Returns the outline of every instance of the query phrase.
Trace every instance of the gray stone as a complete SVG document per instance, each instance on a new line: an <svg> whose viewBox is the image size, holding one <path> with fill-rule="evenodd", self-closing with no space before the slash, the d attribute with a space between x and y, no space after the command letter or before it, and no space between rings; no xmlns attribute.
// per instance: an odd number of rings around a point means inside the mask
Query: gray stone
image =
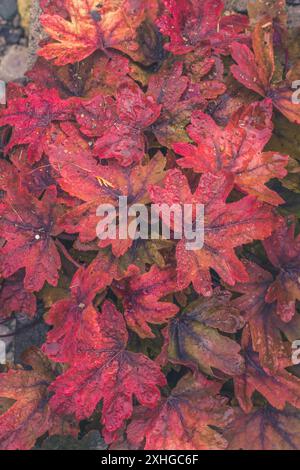
<svg viewBox="0 0 300 470"><path fill-rule="evenodd" d="M12 18L16 13L17 11L17 1L15 0L0 0L0 15L3 19L8 20Z"/></svg>
<svg viewBox="0 0 300 470"><path fill-rule="evenodd" d="M25 73L28 69L28 50L26 47L18 45L13 45L8 48L5 55L2 59L0 63L0 80L7 82L14 81L23 78Z"/></svg>

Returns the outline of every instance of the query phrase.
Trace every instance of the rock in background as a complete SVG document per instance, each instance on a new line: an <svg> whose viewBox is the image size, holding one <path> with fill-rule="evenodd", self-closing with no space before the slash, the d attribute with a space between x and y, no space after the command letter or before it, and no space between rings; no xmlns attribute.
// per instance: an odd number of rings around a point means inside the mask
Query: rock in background
<svg viewBox="0 0 300 470"><path fill-rule="evenodd" d="M28 68L28 41L27 36L29 25L28 17L30 6L30 0L0 0L0 80L7 82L23 78L25 73Z"/></svg>
<svg viewBox="0 0 300 470"><path fill-rule="evenodd" d="M39 22L39 16L41 11L39 5L39 0L0 0L0 80L9 81L18 80L23 78L26 71L32 66L36 59L36 51L40 42L45 36ZM289 23L290 27L300 27L300 0L287 0L288 8ZM246 13L247 9L247 0L226 0L225 3L227 11L236 11L240 13ZM26 46L29 40L29 47Z"/></svg>

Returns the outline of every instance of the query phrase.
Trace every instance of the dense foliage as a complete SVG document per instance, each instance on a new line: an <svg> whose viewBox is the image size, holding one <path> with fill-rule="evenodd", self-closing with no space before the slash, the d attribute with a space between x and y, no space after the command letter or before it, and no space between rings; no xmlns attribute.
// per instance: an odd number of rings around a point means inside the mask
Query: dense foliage
<svg viewBox="0 0 300 470"><path fill-rule="evenodd" d="M292 342L300 338L300 319L296 303L300 299L299 172L299 141L300 108L292 85L300 76L300 50L293 31L287 30L284 0L250 2L249 15L229 14L219 0L41 0L41 22L48 36L39 49L39 58L23 84L8 84L8 105L1 108L0 207L0 318L3 325L21 312L35 319L38 304L43 307L48 332L43 345L35 345L24 353L21 364L6 364L0 372L0 449L64 446L74 448L109 445L113 449L300 449L300 370L292 362ZM176 240L101 240L96 237L97 208L101 203L117 206L119 195L134 203L205 204L204 248L188 251L186 239Z"/></svg>

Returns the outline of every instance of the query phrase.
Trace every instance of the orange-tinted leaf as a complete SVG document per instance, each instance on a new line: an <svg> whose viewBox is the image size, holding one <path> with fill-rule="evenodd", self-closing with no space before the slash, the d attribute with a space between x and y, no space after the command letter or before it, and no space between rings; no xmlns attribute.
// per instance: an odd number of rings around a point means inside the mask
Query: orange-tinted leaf
<svg viewBox="0 0 300 470"><path fill-rule="evenodd" d="M61 220L61 226L69 233L79 232L81 242L89 242L96 238L96 228L101 218L95 214L99 205L107 203L118 207L120 196L127 196L131 204L138 203L146 203L150 200L147 190L148 185L152 183L159 183L163 178L164 174L165 158L159 153L145 165L138 165L132 168L122 168L117 164L101 165L94 159L87 143L82 140L74 128L65 128L66 133L58 131L54 144L49 146L48 153L51 164L60 174L59 183L66 192L84 202L66 213ZM124 254L132 243L132 239L122 240L113 240L113 251L116 256ZM111 239L103 242L112 243Z"/></svg>
<svg viewBox="0 0 300 470"><path fill-rule="evenodd" d="M49 186L43 196L40 200L35 198L21 188L19 190L9 191L0 206L0 235L6 242L4 246L0 249L0 269L1 273L4 277L8 277L12 275L22 268L25 268L26 272L24 280L24 288L32 292L40 290L46 281L53 286L57 285L58 277L58 271L61 266L60 257L52 237L59 233L56 223L60 211L56 204L57 198L57 192L55 186Z"/></svg>
<svg viewBox="0 0 300 470"><path fill-rule="evenodd" d="M189 52L204 44L210 44L215 51L219 53L223 53L228 51L228 46L232 41L240 39L245 41L246 37L243 33L248 23L247 18L241 15L233 15L221 18L224 7L222 0L210 0L203 2L196 0L164 0L165 13L156 21L162 33L166 35L170 38L170 42L164 47L172 52L179 55Z"/></svg>
<svg viewBox="0 0 300 470"><path fill-rule="evenodd" d="M54 59L56 65L63 65L83 60L98 49L105 51L109 48L117 49L130 55L134 58L138 58L138 51L139 47L136 31L143 21L155 14L157 7L157 0L152 0L146 4L140 0L119 0L115 1L107 0L103 5L97 0L65 0L64 5L69 17L65 18L59 14L44 13L41 17L40 21L49 36L57 42L47 44L40 49L39 54L49 60Z"/></svg>
<svg viewBox="0 0 300 470"><path fill-rule="evenodd" d="M286 29L287 15L286 0L271 0L267 3L263 0L249 0L247 6L250 22L254 25L263 18L271 18L275 20L275 24L280 26L281 28Z"/></svg>
<svg viewBox="0 0 300 470"><path fill-rule="evenodd" d="M292 84L287 77L281 81L275 78L275 73L273 42L273 24L269 17L264 18L255 25L252 37L253 39L253 53L246 44L233 43L231 47L231 54L237 65L231 65L231 71L234 77L241 83L248 88L265 97L272 99L273 105L285 116L292 122L300 124L300 109L298 104L293 101L293 92Z"/></svg>
<svg viewBox="0 0 300 470"><path fill-rule="evenodd" d="M33 348L26 353L23 361L30 366L32 366L32 370L12 369L5 373L0 373L0 397L16 400L9 409L0 415L0 450L27 450L32 448L35 444L37 438L48 432L50 435L67 433L68 435L72 430L70 425L52 412L49 406L50 394L47 389L55 377L49 361L42 355L40 351Z"/></svg>
<svg viewBox="0 0 300 470"><path fill-rule="evenodd" d="M161 107L150 94L145 95L138 85L132 81L125 81L118 89L116 95L116 110L114 110L113 100L106 100L100 103L101 98L96 96L95 99L88 103L85 107L87 111L96 112L95 118L79 111L77 115L77 119L81 127L82 132L88 135L99 136L95 144L94 149L95 154L102 158L115 158L123 166L129 166L133 163L139 162L143 157L145 153L145 138L143 131L157 120L160 114ZM97 125L94 124L97 119Z"/></svg>
<svg viewBox="0 0 300 470"><path fill-rule="evenodd" d="M244 323L237 308L230 302L230 294L215 294L212 298L208 299L201 298L191 304L178 316L170 321L169 332L169 359L174 362L181 363L200 369L209 374L213 375L213 368L230 375L238 375L243 371L244 363L240 353L240 345L228 337L223 335L218 331L233 333L242 328Z"/></svg>

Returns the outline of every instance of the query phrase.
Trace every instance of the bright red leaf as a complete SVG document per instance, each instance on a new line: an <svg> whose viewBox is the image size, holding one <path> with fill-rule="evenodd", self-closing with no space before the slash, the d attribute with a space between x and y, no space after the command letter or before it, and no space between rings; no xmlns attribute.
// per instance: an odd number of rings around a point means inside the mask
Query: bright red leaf
<svg viewBox="0 0 300 470"><path fill-rule="evenodd" d="M78 351L78 338L80 338L89 322L92 319L97 315L93 304L93 300L97 293L109 286L114 278L118 278L118 272L117 265L113 256L106 255L105 253L100 253L86 269L82 268L78 270L74 276L70 286L70 296L55 303L48 312L46 322L54 327L48 334L47 339L43 347L43 351L47 354L48 357L57 362L72 362Z"/></svg>
<svg viewBox="0 0 300 470"><path fill-rule="evenodd" d="M7 344L6 364L0 365L0 449L26 449L108 447L112 450L298 449L300 400L299 357L300 320L299 223L297 124L300 123L299 90L295 88L299 77L297 31L288 30L285 0L255 0L248 2L248 15L231 14L233 3L220 0L39 0L45 31L38 59L23 81L7 84L0 108L0 316L3 326L1 351ZM35 349L22 358L21 353L30 341L40 345L44 333L46 337L41 352ZM279 109L292 123L277 115ZM100 442L99 431L108 443Z"/></svg>
<svg viewBox="0 0 300 470"><path fill-rule="evenodd" d="M126 350L128 335L123 317L110 301L103 303L102 312L89 317L88 324L80 337L80 352L73 359L71 367L51 385L51 390L56 393L51 400L52 408L60 414L74 414L78 420L88 418L93 412L98 403L103 399L102 422L104 429L104 433L108 441L114 438L115 433L132 414L134 396L143 406L151 408L156 406L160 397L158 386L164 386L166 382L164 376L157 365L143 354L130 352Z"/></svg>
<svg viewBox="0 0 300 470"><path fill-rule="evenodd" d="M174 303L160 301L160 299L176 290L176 274L173 269L160 270L156 265L152 266L149 272L142 274L137 266L130 265L125 275L125 278L113 285L113 289L122 300L124 308L124 313L128 326L131 328L142 338L155 336L148 324L158 324L165 323L178 312L178 308Z"/></svg>
<svg viewBox="0 0 300 470"><path fill-rule="evenodd" d="M115 1L107 0L103 5L97 0L65 0L63 14L45 13L39 18L48 35L57 42L51 42L43 46L39 54L49 60L54 60L56 65L63 65L78 62L86 58L98 49L105 51L108 47L120 50L136 59L140 57L136 31L143 21L155 15L157 7L157 0L151 0L146 4L140 0L119 0ZM69 14L65 19L65 12Z"/></svg>
<svg viewBox="0 0 300 470"><path fill-rule="evenodd" d="M182 168L191 168L195 171L201 173L211 172L216 173L226 171L233 175L235 184L244 192L257 197L261 200L276 205L284 202L280 196L264 185L272 178L282 178L288 173L285 169L289 157L280 155L276 152L262 152L272 133L273 126L271 121L272 115L272 104L270 100L263 101L254 103L247 107L243 107L234 114L225 128L221 128L205 113L198 111L193 113L191 123L187 128L189 136L198 146L187 143L178 143L172 146L175 152L182 156L177 162Z"/></svg>
<svg viewBox="0 0 300 470"><path fill-rule="evenodd" d="M246 87L262 96L270 98L277 109L292 122L300 124L300 116L299 105L293 101L292 96L294 92L289 77L293 72L291 68L285 80L278 81L278 79L275 75L275 64L273 44L273 38L274 32L272 22L270 18L266 17L257 23L252 34L253 44L253 53L247 45L235 43L231 45L231 54L237 65L231 65L231 72L236 79Z"/></svg>
<svg viewBox="0 0 300 470"><path fill-rule="evenodd" d="M128 80L119 87L116 94L116 102L111 98L100 95L96 96L91 100L86 102L82 102L82 109L79 108L76 117L82 132L88 136L94 136L98 137L93 148L93 152L100 158L114 158L123 166L129 166L133 163L139 162L143 157L145 153L145 138L143 131L158 119L160 113L161 107L151 95L145 95L138 85L134 82Z"/></svg>
<svg viewBox="0 0 300 470"><path fill-rule="evenodd" d="M186 247L187 240L183 239L178 242L176 251L178 276L177 283L179 289L184 289L192 282L195 290L203 295L208 296L212 294L210 268L214 269L224 281L231 285L238 281L246 281L248 277L243 265L236 255L233 248L250 242L254 239L265 239L275 227L275 219L269 206L261 204L252 197L248 196L234 203L226 204L226 200L233 187L232 178L223 174L216 175L209 173L203 175L194 193L191 192L187 178L177 169L168 171L164 181L164 188L150 186L149 191L153 201L158 204L165 203L171 205L175 203L180 204L203 204L205 213L204 224L204 246L200 249L189 251Z"/></svg>
<svg viewBox="0 0 300 470"><path fill-rule="evenodd" d="M57 192L55 186L49 186L41 199L37 199L21 188L13 192L9 191L0 204L0 236L7 242L0 250L0 271L3 277L9 277L24 267L26 271L24 282L24 288L31 292L40 290L46 281L53 286L57 285L59 275L58 271L61 266L60 257L53 239L59 232L56 223L60 210L56 204L57 198Z"/></svg>
<svg viewBox="0 0 300 470"><path fill-rule="evenodd" d="M0 115L0 126L9 125L13 127L13 133L9 143L5 149L6 153L16 145L28 145L28 159L32 162L37 161L41 158L50 139L50 133L51 123L57 121L65 121L71 119L75 102L71 99L62 101L56 89L38 89L32 85L28 85L23 91L25 96L21 98L20 97L9 99L7 109L1 110Z"/></svg>
<svg viewBox="0 0 300 470"><path fill-rule="evenodd" d="M83 203L68 211L61 220L61 226L66 232L71 233L79 232L79 238L81 242L89 242L97 238L96 228L101 219L96 213L99 204L111 204L118 207L120 196L127 196L129 204L140 203L146 203L150 200L146 187L151 183L158 183L163 179L165 162L164 157L159 153L145 165L138 165L130 169L126 169L113 162L108 165L101 165L94 159L87 143L81 139L73 127L69 128L64 127L65 132L58 131L53 144L49 146L48 153L51 164L60 175L59 182L62 188L71 195L80 199ZM114 255L119 256L125 253L132 243L131 239L121 240L103 240L101 246L112 244Z"/></svg>

